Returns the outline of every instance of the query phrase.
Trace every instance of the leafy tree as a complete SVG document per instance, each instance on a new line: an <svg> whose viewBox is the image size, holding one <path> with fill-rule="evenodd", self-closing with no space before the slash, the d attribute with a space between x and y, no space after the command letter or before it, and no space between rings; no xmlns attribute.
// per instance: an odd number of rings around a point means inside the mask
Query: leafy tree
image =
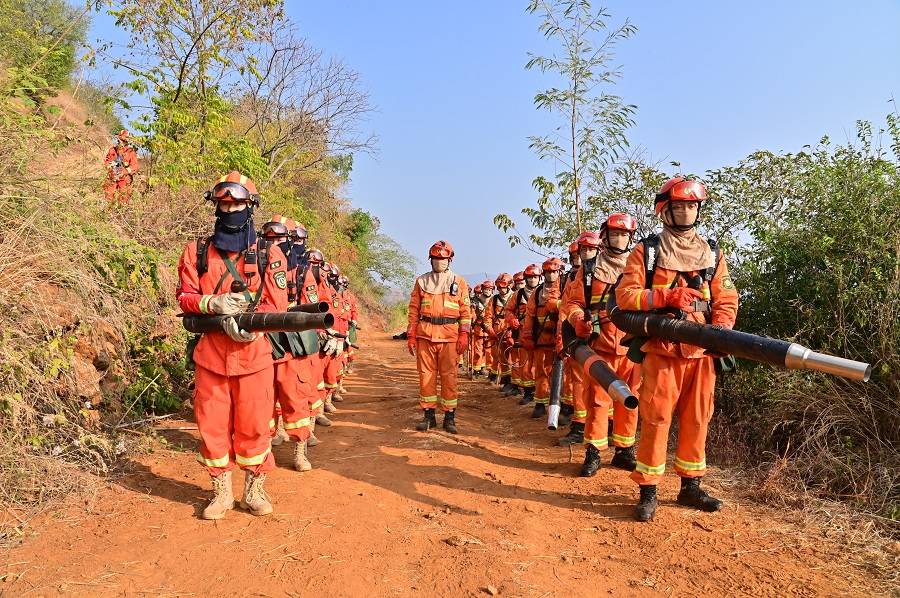
<svg viewBox="0 0 900 598"><path fill-rule="evenodd" d="M536 206L524 208L522 212L539 232L525 237L519 232L515 222L505 214L496 215L493 222L504 232L514 231L508 238L511 246L522 244L533 250L564 245L598 217L598 210L606 205L613 183L614 169L628 147L626 131L633 123L634 106L626 104L620 97L607 91L622 75L612 64L617 44L633 35L637 28L627 20L621 26L610 28L607 23L611 15L603 7L594 11L589 0L531 0L527 11L542 18L539 29L546 37L558 43L561 53L544 56L529 53L526 69L536 69L566 83L563 87L549 87L534 96L535 107L559 116L561 122L550 135L529 137L530 146L540 158L553 163L556 173L553 177L537 176L532 183L538 197ZM585 199L591 211L585 214Z"/></svg>

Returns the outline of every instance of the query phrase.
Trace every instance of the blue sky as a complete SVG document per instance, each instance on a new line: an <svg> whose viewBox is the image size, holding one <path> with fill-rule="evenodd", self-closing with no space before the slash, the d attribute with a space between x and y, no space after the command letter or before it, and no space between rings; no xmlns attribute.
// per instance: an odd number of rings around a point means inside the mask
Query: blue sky
<svg viewBox="0 0 900 598"><path fill-rule="evenodd" d="M389 2L357 1L304 2L287 0L288 11L312 44L357 70L377 109L367 125L381 138L377 156L357 156L348 195L354 204L380 217L384 231L419 257L435 239L448 239L456 248L458 273L516 271L535 258L526 249L511 249L490 221L497 212L515 213L534 202L530 181L538 174L552 174L552 165L539 162L528 148L527 136L550 133L556 121L533 108L533 94L549 82L536 71L524 71L528 52L548 49L537 29L538 18L525 12L526 1ZM685 171L697 172L735 162L756 149L794 151L826 134L839 141L848 139L858 118L882 123L893 94L900 96L900 2L889 0L832 1L686 2L617 0L605 3L617 24L627 17L639 27L638 35L622 44L617 54L625 76L614 91L639 107L630 140L655 161L680 160ZM110 19L97 16L92 37L110 36Z"/></svg>

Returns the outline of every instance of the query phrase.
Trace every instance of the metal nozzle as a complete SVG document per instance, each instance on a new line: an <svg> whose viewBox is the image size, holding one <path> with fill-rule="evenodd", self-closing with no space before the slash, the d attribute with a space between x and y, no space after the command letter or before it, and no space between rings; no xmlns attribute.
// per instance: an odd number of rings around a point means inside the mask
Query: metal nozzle
<svg viewBox="0 0 900 598"><path fill-rule="evenodd" d="M868 382L870 378L872 369L870 364L847 359L813 351L799 344L791 343L785 357L785 367L792 369L809 369L864 382Z"/></svg>
<svg viewBox="0 0 900 598"><path fill-rule="evenodd" d="M607 392L614 401L622 403L627 409L632 410L636 409L639 403L638 399L631 390L626 383L620 380L614 380L607 389Z"/></svg>
<svg viewBox="0 0 900 598"><path fill-rule="evenodd" d="M547 425L549 430L557 430L558 426L558 420L560 412L560 405L552 405L552 404L548 406L548 421Z"/></svg>

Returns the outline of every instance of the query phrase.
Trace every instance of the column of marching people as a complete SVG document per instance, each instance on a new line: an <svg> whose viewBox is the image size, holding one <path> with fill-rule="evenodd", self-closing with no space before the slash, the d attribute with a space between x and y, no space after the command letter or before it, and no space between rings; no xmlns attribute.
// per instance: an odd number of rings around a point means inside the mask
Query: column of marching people
<svg viewBox="0 0 900 598"><path fill-rule="evenodd" d="M636 218L623 212L609 214L597 231L583 231L568 247L568 271L560 258L552 257L539 264L529 264L514 275L504 272L471 288L449 268L456 252L447 241L437 241L428 253L432 271L417 278L411 294L406 335L410 353L416 357L420 383L419 403L424 415L416 429L426 431L437 426L436 409L444 411L443 429L455 434L466 426L455 417L458 409L457 378L461 371L486 381L506 397L518 397L518 404L529 407L531 418L546 420L554 365L563 370L562 383L558 385L559 423L569 429L558 441L563 446L584 444L585 450L580 476L593 477L602 466L602 455L612 446L611 467L627 470L640 489L634 517L642 522L653 518L657 507L657 485L665 470L669 431L673 416L679 421L673 468L682 481L677 503L709 512L720 510L722 503L699 487L706 470L705 451L707 428L712 415L716 356L693 345L624 334L609 319L608 309L651 311L723 328L734 326L739 298L717 245L696 232L707 191L699 181L677 177L666 182L655 196L655 211L663 229L635 242ZM585 345L640 397L638 410L614 401L601 384L571 356L574 345Z"/></svg>
<svg viewBox="0 0 900 598"><path fill-rule="evenodd" d="M309 449L321 442L317 428L332 425L328 416L338 413L334 403L343 401L343 381L352 364L358 326L358 305L347 277L317 249L307 247L308 229L286 216L274 215L257 230L252 217L261 200L253 181L237 172L232 172L218 180L206 197L216 206L213 234L186 244L179 263L179 284L175 294L184 313L224 316L221 330L198 335L189 346L188 360L195 369L194 410L200 436L199 462L209 471L214 495L200 515L205 519L221 519L235 504L231 473L236 466L246 472L240 505L254 515L268 515L274 510L264 485L267 474L276 467L271 446L292 442L293 468L300 472L312 469ZM297 332L254 332L239 328L236 317L250 313L288 312L295 306L318 304L325 301L334 323L331 327Z"/></svg>

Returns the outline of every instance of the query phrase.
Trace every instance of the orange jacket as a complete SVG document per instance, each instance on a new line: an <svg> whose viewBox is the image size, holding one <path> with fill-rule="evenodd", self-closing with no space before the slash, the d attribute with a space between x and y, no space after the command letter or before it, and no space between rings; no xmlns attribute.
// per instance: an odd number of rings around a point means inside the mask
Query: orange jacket
<svg viewBox="0 0 900 598"><path fill-rule="evenodd" d="M200 366L221 375L234 376L254 373L272 365L272 348L263 335L253 342L245 343L233 341L223 331L203 334L194 352L194 361ZM207 248L207 270L202 277L197 275L197 242L191 242L186 245L179 262L179 285L176 291L176 297L182 310L186 313L208 313L208 302L215 295L229 292L233 279L217 249L210 243ZM262 276L264 283L260 300L256 308L258 312L273 311L282 311L287 308L286 273L287 261L278 246L271 246L269 250L268 266ZM255 295L260 289L261 276L257 274L250 278L249 290ZM244 253L232 258L239 273L245 273Z"/></svg>
<svg viewBox="0 0 900 598"><path fill-rule="evenodd" d="M555 347L556 343L557 323L560 303L559 280L547 286L545 282L537 288L529 298L526 307L526 316L522 321L521 339L526 340L535 340L536 347L543 348ZM548 290L542 301L538 299L543 289ZM537 329L537 339L533 339L535 328Z"/></svg>
<svg viewBox="0 0 900 598"><path fill-rule="evenodd" d="M504 318L507 328L512 331L512 334L515 339L519 339L521 329L525 324L527 304L531 295L534 291L524 288L513 291L512 297L506 304L504 308Z"/></svg>
<svg viewBox="0 0 900 598"><path fill-rule="evenodd" d="M627 353L627 348L620 344L625 334L607 319L606 302L613 285L593 278L591 288L590 311L596 335L591 342L591 346L595 351L610 354L623 355ZM583 319L586 306L583 267L579 267L576 272L575 279L567 283L563 296L560 311L562 318L574 325L575 319Z"/></svg>
<svg viewBox="0 0 900 598"><path fill-rule="evenodd" d="M485 325L492 338L499 339L506 330L506 324L504 318L504 310L507 303L511 300L515 293L511 291L505 300L501 298L499 294L493 295L488 301L485 312Z"/></svg>
<svg viewBox="0 0 900 598"><path fill-rule="evenodd" d="M415 281L408 307L408 333L435 342L455 342L460 332L468 333L471 329L471 310L467 282L461 277L456 275L455 280L457 287L455 294L444 292L434 294L426 292L422 286L421 277ZM445 323L433 323L427 320L432 318L442 318L456 321Z"/></svg>
<svg viewBox="0 0 900 598"><path fill-rule="evenodd" d="M486 315L487 309L481 298L477 297L471 305L473 322L472 329L474 336L481 338L488 336L490 329L487 325L486 320Z"/></svg>
<svg viewBox="0 0 900 598"><path fill-rule="evenodd" d="M686 286L684 279L675 271L657 267L654 273L652 288L647 289L644 256L644 245L640 242L631 253L626 264L623 276L616 291L616 301L620 309L638 311L651 311L665 306L653 305L652 293L654 289L670 288L678 278L676 286ZM724 256L721 256L710 284L704 282L701 288L705 300L711 300L711 312L708 323L732 328L735 322L738 308L738 293L731 279ZM642 351L650 353L679 356L683 358L702 358L705 350L700 347L654 338L644 344ZM706 313L688 313L685 318L700 323L707 323ZM703 273L695 271L686 274L692 277Z"/></svg>
<svg viewBox="0 0 900 598"><path fill-rule="evenodd" d="M132 176L138 172L139 167L137 154L133 148L129 146L125 146L121 153L122 162L122 166L125 173ZM112 169L116 162L119 155L117 151L117 146L112 146L107 152L104 162L112 175Z"/></svg>

